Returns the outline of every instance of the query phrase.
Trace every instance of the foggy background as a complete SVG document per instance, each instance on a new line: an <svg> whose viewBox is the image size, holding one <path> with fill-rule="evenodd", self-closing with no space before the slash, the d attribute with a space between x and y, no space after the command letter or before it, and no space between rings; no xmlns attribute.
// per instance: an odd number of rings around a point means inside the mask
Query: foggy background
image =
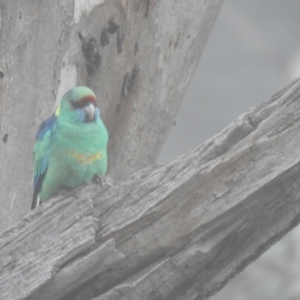
<svg viewBox="0 0 300 300"><path fill-rule="evenodd" d="M250 108L266 101L279 90L300 75L300 1L294 0L225 0L222 8L208 41L181 108L176 119L176 123L171 130L158 162L165 162L198 146L206 140L219 132L241 114ZM300 230L298 226L282 240L272 247L256 261L248 267L215 296L210 299L215 300L300 300Z"/></svg>

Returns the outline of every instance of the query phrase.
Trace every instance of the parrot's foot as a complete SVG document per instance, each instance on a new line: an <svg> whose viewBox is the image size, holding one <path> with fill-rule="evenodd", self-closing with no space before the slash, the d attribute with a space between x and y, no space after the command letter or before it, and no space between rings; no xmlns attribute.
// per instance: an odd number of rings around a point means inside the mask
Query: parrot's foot
<svg viewBox="0 0 300 300"><path fill-rule="evenodd" d="M93 180L95 183L99 184L99 182L102 188L103 186L101 177L97 174L95 174Z"/></svg>
<svg viewBox="0 0 300 300"><path fill-rule="evenodd" d="M102 184L101 185L101 187L103 187L103 183L110 187L116 188L115 187L113 184L113 181L111 177L110 176L100 177L100 176L96 174L93 179L94 182Z"/></svg>

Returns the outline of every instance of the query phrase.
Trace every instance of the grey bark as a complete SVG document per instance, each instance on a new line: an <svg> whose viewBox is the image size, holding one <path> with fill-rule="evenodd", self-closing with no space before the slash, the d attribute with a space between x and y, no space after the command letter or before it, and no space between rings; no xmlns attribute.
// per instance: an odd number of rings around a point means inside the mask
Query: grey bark
<svg viewBox="0 0 300 300"><path fill-rule="evenodd" d="M92 0L30 1L16 0L6 1L0 0L0 160L1 170L5 170L0 173L0 231L29 212L32 193L32 153L35 133L39 124L53 112L55 102L67 89L76 85L86 85L92 88L97 95L102 117L110 133L109 152L109 174L115 180L124 179L130 174L155 162L177 111L223 1L187 0L170 1L142 0Z"/></svg>
<svg viewBox="0 0 300 300"><path fill-rule="evenodd" d="M287 232L299 223L300 211L300 157L299 153L300 145L300 79L275 95L266 103L245 113L220 133L193 151L164 165L156 165L136 173L115 187L106 184L102 187L93 184L78 190L76 194L69 196L60 196L48 202L29 214L0 236L0 293L3 299L76 299L113 300L168 299L173 300L206 299L217 291Z"/></svg>

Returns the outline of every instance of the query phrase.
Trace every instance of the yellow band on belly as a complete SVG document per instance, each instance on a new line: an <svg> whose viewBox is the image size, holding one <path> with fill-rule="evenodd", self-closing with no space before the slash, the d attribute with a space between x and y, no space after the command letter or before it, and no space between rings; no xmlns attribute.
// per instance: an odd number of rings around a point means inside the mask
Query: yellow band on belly
<svg viewBox="0 0 300 300"><path fill-rule="evenodd" d="M90 155L84 155L84 154L73 151L69 151L69 154L72 156L81 163L84 164L88 164L93 162L102 158L102 151L100 151L94 154Z"/></svg>

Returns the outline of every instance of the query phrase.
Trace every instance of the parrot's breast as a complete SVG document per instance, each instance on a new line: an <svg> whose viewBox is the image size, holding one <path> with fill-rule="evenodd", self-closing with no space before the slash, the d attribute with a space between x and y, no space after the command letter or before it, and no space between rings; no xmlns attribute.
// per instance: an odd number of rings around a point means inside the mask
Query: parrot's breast
<svg viewBox="0 0 300 300"><path fill-rule="evenodd" d="M70 189L89 182L93 179L95 175L104 176L107 168L107 146L108 136L107 131L102 122L94 123L73 124L65 122L60 122L57 130L53 136L49 152L49 165L43 188L45 188L49 181L49 186L57 186L57 189L64 188Z"/></svg>
<svg viewBox="0 0 300 300"><path fill-rule="evenodd" d="M67 152L79 162L79 163L84 164L89 164L95 161L100 160L103 158L103 151L100 151L94 154L90 155L85 155L81 153L71 150L70 150Z"/></svg>

